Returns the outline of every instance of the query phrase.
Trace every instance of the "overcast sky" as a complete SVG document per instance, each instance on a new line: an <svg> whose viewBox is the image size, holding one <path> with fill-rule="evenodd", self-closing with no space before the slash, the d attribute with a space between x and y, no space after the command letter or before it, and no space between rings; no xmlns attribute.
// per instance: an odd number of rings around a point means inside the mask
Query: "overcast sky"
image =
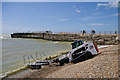
<svg viewBox="0 0 120 80"><path fill-rule="evenodd" d="M27 32L28 31L32 32L50 30L56 33L59 32L79 32L84 29L85 30L88 32L89 32L93 29L95 29L97 32L102 31L106 31L108 32L118 30L118 3L114 2L115 3L103 2L3 2L2 5L2 23L3 33L23 32Z"/></svg>

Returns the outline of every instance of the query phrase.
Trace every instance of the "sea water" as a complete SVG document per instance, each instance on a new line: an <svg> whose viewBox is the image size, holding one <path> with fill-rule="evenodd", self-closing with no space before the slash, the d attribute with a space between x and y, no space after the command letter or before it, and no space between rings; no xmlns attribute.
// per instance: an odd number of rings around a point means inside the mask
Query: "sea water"
<svg viewBox="0 0 120 80"><path fill-rule="evenodd" d="M57 55L59 52L63 51L67 51L71 49L71 47L70 43L66 42L57 42L49 41L38 39L28 39L16 38L12 38L11 39L10 34L4 34L1 36L0 37L2 40L2 73L0 73L1 74L7 74L7 73L19 68L24 66L25 65L24 63L23 56L25 55L29 55L31 54L35 59L36 57L36 52L37 54L37 58L41 57L40 55L43 51L46 55L47 56ZM42 57L45 57L43 54ZM31 57L30 59L32 59Z"/></svg>

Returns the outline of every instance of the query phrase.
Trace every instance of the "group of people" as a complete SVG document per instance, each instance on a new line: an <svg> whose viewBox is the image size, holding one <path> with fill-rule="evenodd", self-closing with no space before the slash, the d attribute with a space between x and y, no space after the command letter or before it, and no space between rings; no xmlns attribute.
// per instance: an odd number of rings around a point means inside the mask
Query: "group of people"
<svg viewBox="0 0 120 80"><path fill-rule="evenodd" d="M95 30L93 28L91 31L91 34L95 34ZM84 30L80 32L84 33L82 34L85 34L87 32Z"/></svg>
<svg viewBox="0 0 120 80"><path fill-rule="evenodd" d="M91 31L91 34L95 34L96 32L93 28ZM83 34L85 34L87 32L84 30L80 32ZM114 34L117 34L117 31L115 30ZM106 35L106 30L105 33ZM111 30L110 33L111 35ZM100 31L100 33L101 33L101 32Z"/></svg>

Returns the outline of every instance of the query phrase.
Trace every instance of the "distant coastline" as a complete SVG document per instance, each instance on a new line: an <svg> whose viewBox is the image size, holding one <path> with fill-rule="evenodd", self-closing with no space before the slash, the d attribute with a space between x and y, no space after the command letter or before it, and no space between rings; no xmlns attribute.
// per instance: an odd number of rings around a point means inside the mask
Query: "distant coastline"
<svg viewBox="0 0 120 80"><path fill-rule="evenodd" d="M86 42L87 41L92 41L98 44L99 45L114 45L118 44L119 40L118 39L118 34L92 34L88 33L84 34L80 33L54 33L56 34L52 33L13 33L12 35L11 33L11 38L25 38L40 39L54 41L63 41L72 42L76 40L82 40Z"/></svg>

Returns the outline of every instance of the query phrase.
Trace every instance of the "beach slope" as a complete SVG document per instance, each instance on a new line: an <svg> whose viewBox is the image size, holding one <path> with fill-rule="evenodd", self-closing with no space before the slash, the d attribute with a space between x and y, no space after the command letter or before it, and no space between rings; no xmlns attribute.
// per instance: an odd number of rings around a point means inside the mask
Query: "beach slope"
<svg viewBox="0 0 120 80"><path fill-rule="evenodd" d="M39 70L29 70L28 72L20 74L18 74L12 77L15 78L118 78L118 50L119 52L118 47L118 45L114 45L114 46L98 49L100 50L100 54L91 59L74 64L72 63L66 64L63 66L56 66L56 64L50 65L52 66L47 66Z"/></svg>

